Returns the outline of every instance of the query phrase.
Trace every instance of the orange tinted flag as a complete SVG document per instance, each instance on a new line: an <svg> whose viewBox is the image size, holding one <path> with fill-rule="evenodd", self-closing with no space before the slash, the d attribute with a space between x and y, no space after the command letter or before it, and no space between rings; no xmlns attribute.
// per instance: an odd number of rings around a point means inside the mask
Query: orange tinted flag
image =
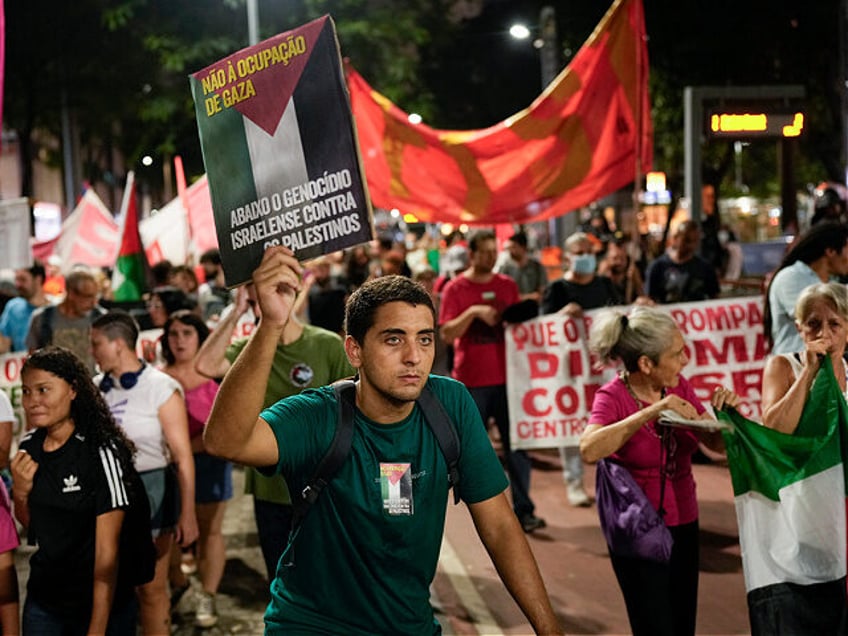
<svg viewBox="0 0 848 636"><path fill-rule="evenodd" d="M423 124L409 124L407 114L371 88L355 70L348 68L348 83L370 195L375 206L414 214L420 221L488 224L530 222L551 218L582 207L633 182L636 175L650 169L652 158L652 132L648 91L648 63L642 0L616 0L597 28L570 63L530 107L487 129L463 131L436 130Z"/></svg>

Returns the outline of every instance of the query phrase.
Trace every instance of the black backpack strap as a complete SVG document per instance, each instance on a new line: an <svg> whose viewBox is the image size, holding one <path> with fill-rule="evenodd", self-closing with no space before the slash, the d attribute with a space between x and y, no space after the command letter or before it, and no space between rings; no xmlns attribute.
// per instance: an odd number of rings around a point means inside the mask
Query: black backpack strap
<svg viewBox="0 0 848 636"><path fill-rule="evenodd" d="M452 421L441 402L432 391L428 382L421 393L417 401L422 410L428 424L436 438L447 465L449 485L453 489L454 497L454 503L458 504L460 499L458 486L460 479L459 465L460 447L459 439Z"/></svg>
<svg viewBox="0 0 848 636"><path fill-rule="evenodd" d="M350 451L352 443L355 401L355 383L351 380L343 380L333 384L338 410L337 427L329 449L322 459L309 482L300 495L309 506L316 501L325 487L333 478L346 459Z"/></svg>
<svg viewBox="0 0 848 636"><path fill-rule="evenodd" d="M336 396L338 412L337 423L335 433L330 445L307 484L300 493L300 497L293 496L292 500L294 509L292 527L293 533L305 516L311 506L317 499L345 461L351 449L354 426L355 400L355 384L353 380L341 380L332 385Z"/></svg>
<svg viewBox="0 0 848 636"><path fill-rule="evenodd" d="M40 327L38 337L37 348L45 347L51 344L53 332L53 325L55 314L56 306L51 304L46 306L45 306L41 314Z"/></svg>

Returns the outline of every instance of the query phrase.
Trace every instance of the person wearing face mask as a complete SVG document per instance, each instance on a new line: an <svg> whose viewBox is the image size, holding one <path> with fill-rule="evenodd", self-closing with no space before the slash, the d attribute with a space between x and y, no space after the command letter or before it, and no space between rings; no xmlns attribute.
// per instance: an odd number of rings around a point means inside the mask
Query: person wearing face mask
<svg viewBox="0 0 848 636"><path fill-rule="evenodd" d="M578 232L568 237L564 243L566 271L561 279L551 282L544 291L541 307L541 314L557 313L576 318L582 316L584 311L601 307L623 304L624 300L620 292L610 279L596 273L597 263L591 239L586 233ZM559 452L563 467L563 474L566 484L569 503L573 506L585 507L591 505L591 500L585 491L583 483L583 464L578 447L560 447Z"/></svg>
<svg viewBox="0 0 848 636"><path fill-rule="evenodd" d="M575 317L581 316L584 310L606 306L623 304L624 300L620 292L609 278L597 273L597 261L590 238L584 232L577 232L568 237L564 244L565 251L564 256L566 269L562 278L547 285L543 295L541 309L542 314L558 313Z"/></svg>

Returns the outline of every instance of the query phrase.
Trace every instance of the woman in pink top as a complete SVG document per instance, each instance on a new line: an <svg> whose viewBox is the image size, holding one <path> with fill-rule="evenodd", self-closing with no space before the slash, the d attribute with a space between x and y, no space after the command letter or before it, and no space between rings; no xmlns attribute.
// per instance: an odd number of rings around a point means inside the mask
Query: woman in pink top
<svg viewBox="0 0 848 636"><path fill-rule="evenodd" d="M195 625L206 629L218 622L214 599L223 574L226 558L222 526L227 501L232 497L232 464L207 454L203 445L202 433L218 390L218 383L199 374L194 367L194 357L210 332L203 320L190 311L180 310L170 315L163 327L162 352L167 363L163 370L180 382L184 389L186 406L188 412L189 432L194 457L196 478L195 499L199 530L198 549L198 566L202 589L195 615Z"/></svg>
<svg viewBox="0 0 848 636"><path fill-rule="evenodd" d="M589 422L581 438L580 449L583 459L591 464L608 456L629 470L656 510L665 509L664 519L674 540L670 563L662 563L610 553L612 564L626 603L630 623L634 634L681 636L695 633L698 577L698 513L691 459L700 441L719 451L723 446L720 434L657 425L658 415L665 410L673 410L686 419L712 419L696 396L690 384L679 374L688 361L684 340L673 319L661 310L653 307L637 307L629 315L619 310L606 310L596 317L591 328L590 347L602 363L620 362L624 368L618 377L608 383L596 393ZM738 405L738 395L718 386L711 401L715 408ZM661 471L667 476L661 489Z"/></svg>

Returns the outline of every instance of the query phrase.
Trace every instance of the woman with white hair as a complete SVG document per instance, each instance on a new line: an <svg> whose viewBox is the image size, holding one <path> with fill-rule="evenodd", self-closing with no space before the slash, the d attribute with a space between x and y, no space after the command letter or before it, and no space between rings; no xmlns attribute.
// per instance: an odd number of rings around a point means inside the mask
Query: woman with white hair
<svg viewBox="0 0 848 636"><path fill-rule="evenodd" d="M680 373L688 361L684 339L674 320L659 308L635 307L629 314L622 310L609 309L600 313L593 322L590 335L590 348L604 364L617 360L624 367L621 373L596 392L588 425L581 437L580 450L584 460L592 464L606 457L628 470L653 507L662 515L673 539L670 560L666 563L610 552L612 565L623 594L633 635L680 636L695 633L699 563L699 536L698 511L691 459L701 442L718 451L723 445L720 434L702 429L663 426L657 421L663 411L671 410L688 420L712 419L688 382ZM738 405L739 398L734 392L719 386L712 395L713 408Z"/></svg>
<svg viewBox="0 0 848 636"><path fill-rule="evenodd" d="M762 386L763 425L790 434L795 432L812 385L822 364L830 364L841 389L847 398L846 381L848 370L844 357L848 332L848 291L844 285L834 282L814 284L804 289L795 304L795 323L805 348L799 352L779 354L769 358L764 370Z"/></svg>

